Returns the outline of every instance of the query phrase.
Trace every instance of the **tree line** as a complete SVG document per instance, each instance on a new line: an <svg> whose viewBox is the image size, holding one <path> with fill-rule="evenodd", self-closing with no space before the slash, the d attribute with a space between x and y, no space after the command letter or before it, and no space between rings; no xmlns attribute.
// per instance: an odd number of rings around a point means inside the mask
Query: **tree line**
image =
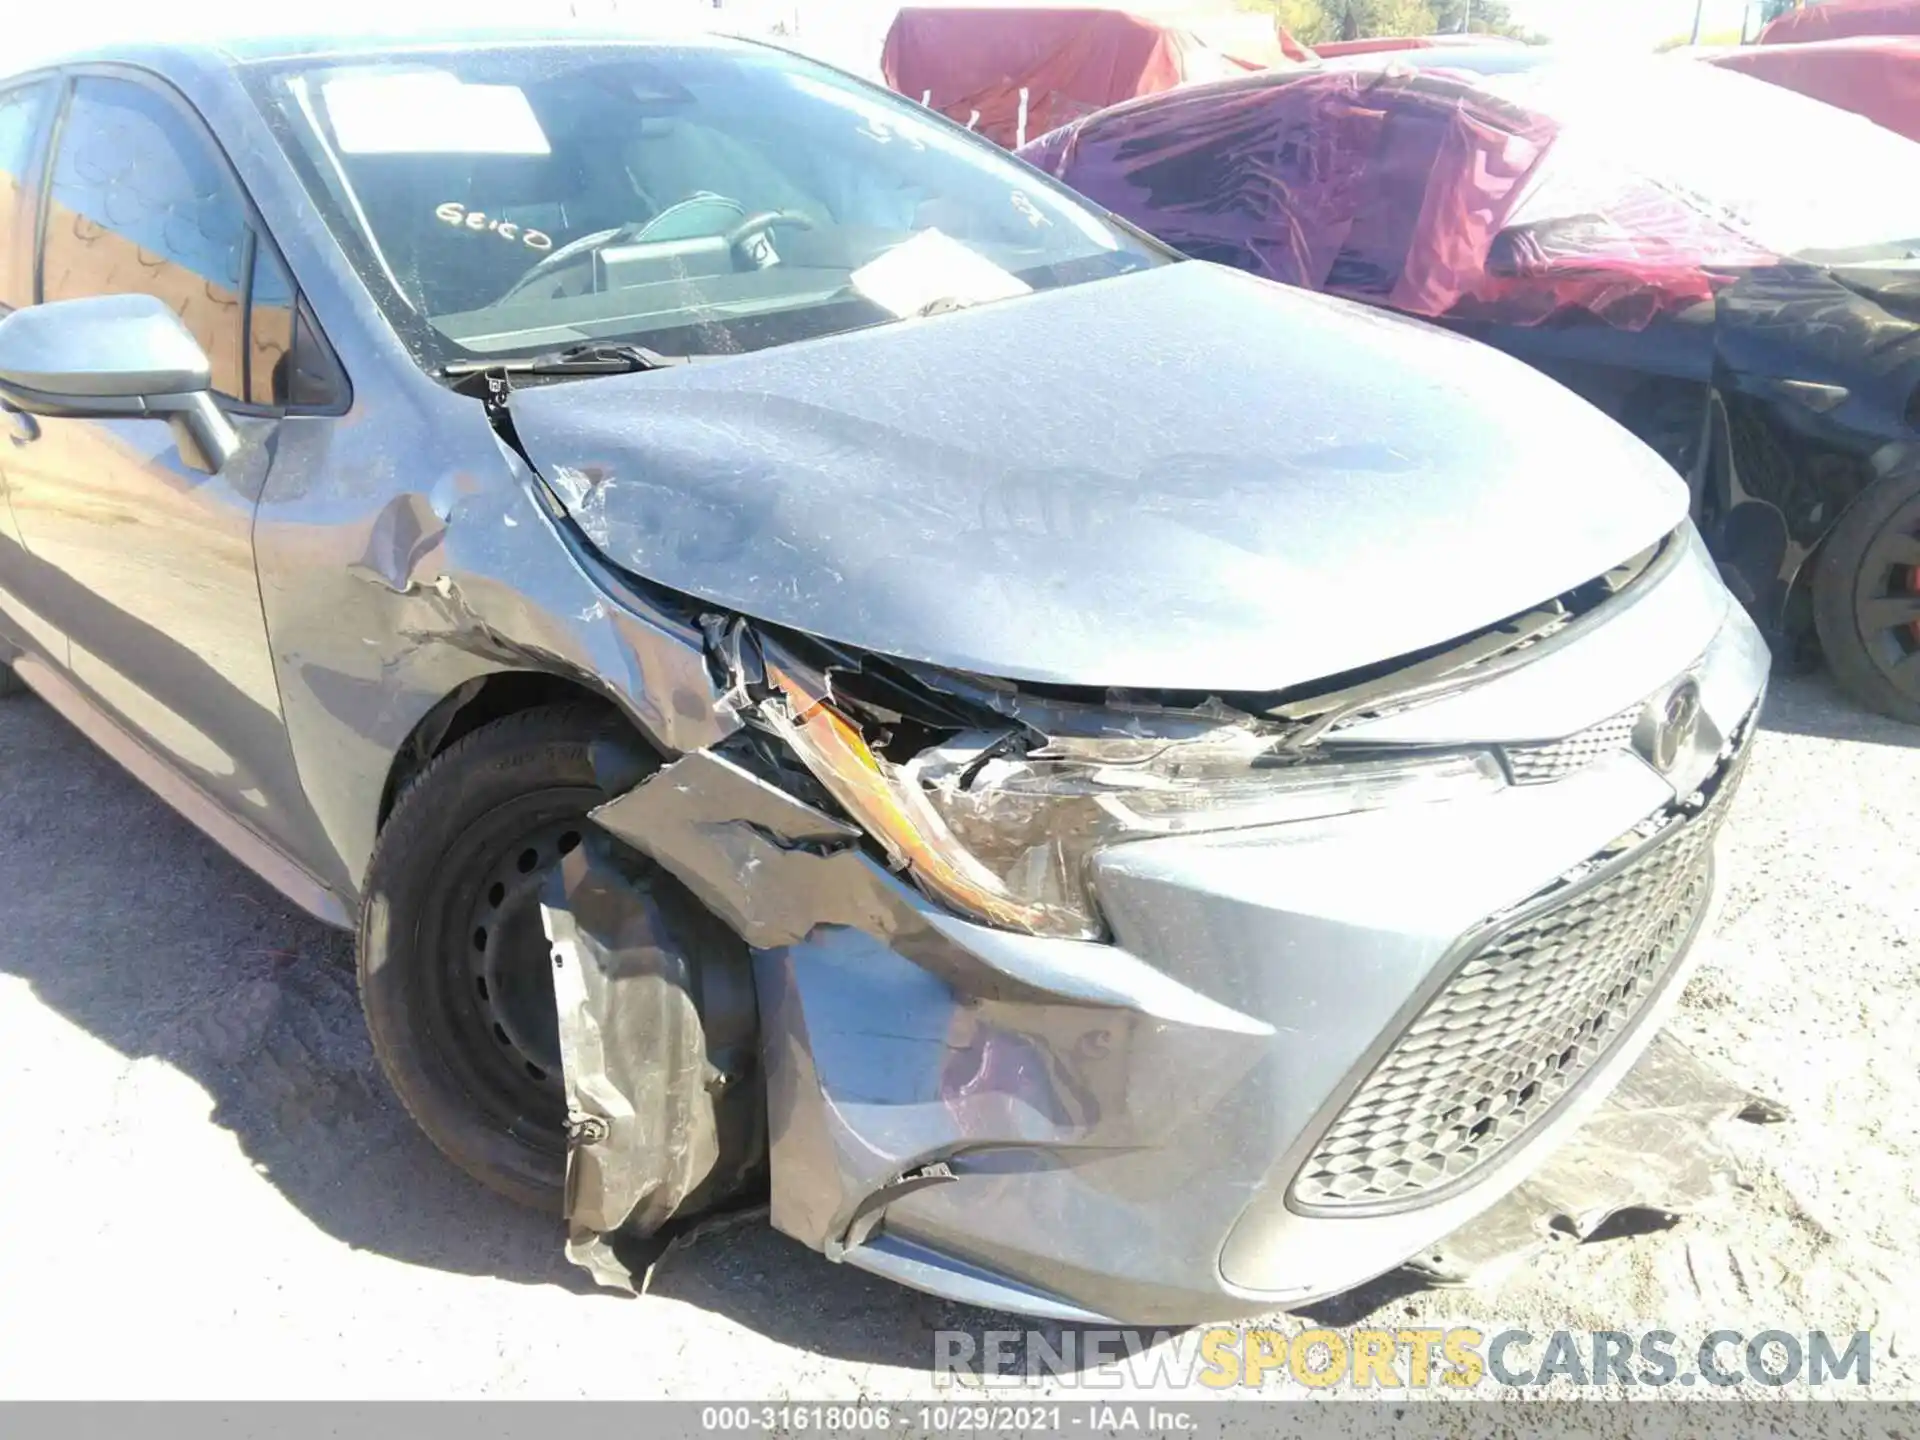
<svg viewBox="0 0 1920 1440"><path fill-rule="evenodd" d="M1306 44L1381 36L1415 36L1468 32L1506 36L1532 41L1541 39L1513 21L1507 0L1241 0L1246 7L1275 14L1296 38Z"/></svg>

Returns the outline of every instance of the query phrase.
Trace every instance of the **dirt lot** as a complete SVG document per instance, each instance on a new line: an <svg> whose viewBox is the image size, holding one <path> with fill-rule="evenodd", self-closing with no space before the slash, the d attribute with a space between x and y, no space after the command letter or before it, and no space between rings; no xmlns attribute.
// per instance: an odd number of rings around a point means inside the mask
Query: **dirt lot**
<svg viewBox="0 0 1920 1440"><path fill-rule="evenodd" d="M0 1110L10 1181L0 1189L0 1395L418 1397L454 1395L895 1398L930 1393L931 1329L1012 1324L890 1287L755 1228L708 1242L671 1259L644 1300L598 1293L562 1259L555 1225L496 1201L439 1159L386 1094L361 1030L342 938L299 916L31 699L0 703ZM1723 1216L1550 1254L1494 1290L1414 1293L1388 1283L1330 1307L1332 1319L1533 1328L1659 1325L1687 1336L1713 1329L1874 1330L1873 1394L1919 1393L1920 1152L1920 733L1856 714L1820 679L1780 678L1731 832L1732 878L1720 928L1674 1028L1739 1082L1788 1105L1790 1123L1737 1131L1753 1186Z"/></svg>

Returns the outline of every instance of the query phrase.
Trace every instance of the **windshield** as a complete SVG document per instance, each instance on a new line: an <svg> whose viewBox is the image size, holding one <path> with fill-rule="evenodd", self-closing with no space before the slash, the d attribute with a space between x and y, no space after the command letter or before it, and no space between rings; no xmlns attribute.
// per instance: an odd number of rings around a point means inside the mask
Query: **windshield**
<svg viewBox="0 0 1920 1440"><path fill-rule="evenodd" d="M1628 63L1555 65L1481 80L1483 88L1555 119L1561 129L1535 189L1515 212L1512 224L1637 210L1649 182L1745 239L1778 255L1828 262L1899 258L1920 245L1920 145L1858 116L1772 84L1684 56Z"/></svg>
<svg viewBox="0 0 1920 1440"><path fill-rule="evenodd" d="M749 45L707 42L464 49L265 68L251 76L257 97L328 224L415 355L427 366L621 341L672 354L728 354L1104 278L1164 262L1163 256L1002 152L910 103L797 57Z"/></svg>

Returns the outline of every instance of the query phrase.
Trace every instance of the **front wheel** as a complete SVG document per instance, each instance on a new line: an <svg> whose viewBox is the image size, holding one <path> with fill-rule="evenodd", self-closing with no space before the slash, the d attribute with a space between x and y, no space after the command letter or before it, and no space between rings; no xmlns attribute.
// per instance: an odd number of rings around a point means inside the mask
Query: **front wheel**
<svg viewBox="0 0 1920 1440"><path fill-rule="evenodd" d="M1878 712L1907 723L1920 724L1920 476L1882 480L1863 494L1848 510L1825 542L1813 584L1814 619L1824 653L1837 682L1852 698Z"/></svg>
<svg viewBox="0 0 1920 1440"><path fill-rule="evenodd" d="M375 1053L401 1101L434 1144L474 1178L507 1197L553 1214L560 1212L567 1163L567 1100L548 942L542 921L541 895L550 874L587 838L590 810L612 798L596 778L591 752L598 742L623 738L612 715L589 706L559 705L515 714L481 727L452 745L406 787L379 838L369 870L358 938L359 990ZM664 871L638 865L632 898L699 975L704 964L740 974L748 969L744 946ZM750 1124L727 1136L742 1152L764 1141Z"/></svg>

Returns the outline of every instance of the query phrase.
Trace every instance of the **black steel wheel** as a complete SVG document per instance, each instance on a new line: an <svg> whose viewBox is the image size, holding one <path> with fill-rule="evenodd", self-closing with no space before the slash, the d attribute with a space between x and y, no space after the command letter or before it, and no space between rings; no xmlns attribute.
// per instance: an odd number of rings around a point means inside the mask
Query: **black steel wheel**
<svg viewBox="0 0 1920 1440"><path fill-rule="evenodd" d="M1909 723L1920 724L1920 475L1882 480L1863 494L1848 510L1826 540L1814 582L1814 618L1825 655L1838 683L1855 699L1878 712Z"/></svg>
<svg viewBox="0 0 1920 1440"><path fill-rule="evenodd" d="M446 1063L463 1068L476 1103L500 1130L523 1136L542 1150L564 1154L566 1103L547 942L540 915L540 891L563 856L581 843L587 812L605 798L595 789L558 787L533 791L482 816L443 856L436 897L438 913L427 917L433 963L441 967L432 989L434 1032L447 1043Z"/></svg>
<svg viewBox="0 0 1920 1440"><path fill-rule="evenodd" d="M566 1103L546 940L539 909L541 887L565 854L582 842L589 810L609 798L595 782L590 749L610 733L608 717L590 707L554 706L506 717L460 739L413 780L395 804L370 864L359 934L359 971L362 1002L377 1057L403 1103L437 1147L484 1184L522 1203L557 1213L564 1180Z"/></svg>

